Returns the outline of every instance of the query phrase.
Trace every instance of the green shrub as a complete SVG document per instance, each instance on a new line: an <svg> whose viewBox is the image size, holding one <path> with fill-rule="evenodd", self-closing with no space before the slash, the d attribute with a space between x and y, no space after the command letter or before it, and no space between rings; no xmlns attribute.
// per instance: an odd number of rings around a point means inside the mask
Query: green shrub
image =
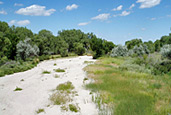
<svg viewBox="0 0 171 115"><path fill-rule="evenodd" d="M155 65L153 70L153 74L157 75L160 74L165 74L170 72L171 70L171 60L166 60L168 61L164 61L160 63Z"/></svg>
<svg viewBox="0 0 171 115"><path fill-rule="evenodd" d="M52 72L48 71L43 71L42 74L50 74Z"/></svg>
<svg viewBox="0 0 171 115"><path fill-rule="evenodd" d="M39 109L35 112L38 114L46 111L43 110L45 109Z"/></svg>
<svg viewBox="0 0 171 115"><path fill-rule="evenodd" d="M74 112L78 112L79 110L77 106L73 104L69 104L69 107L70 111Z"/></svg>
<svg viewBox="0 0 171 115"><path fill-rule="evenodd" d="M74 88L74 87L71 82L67 81L69 82L67 82L63 84L58 85L56 89L59 90L68 91L69 90L73 90Z"/></svg>
<svg viewBox="0 0 171 115"><path fill-rule="evenodd" d="M161 52L162 56L166 58L171 59L171 44L166 44L168 45L164 45L161 49Z"/></svg>

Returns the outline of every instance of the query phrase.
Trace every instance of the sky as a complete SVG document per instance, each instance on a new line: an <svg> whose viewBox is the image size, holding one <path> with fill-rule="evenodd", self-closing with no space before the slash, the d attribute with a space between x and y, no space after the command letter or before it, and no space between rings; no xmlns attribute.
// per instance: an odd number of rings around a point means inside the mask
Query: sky
<svg viewBox="0 0 171 115"><path fill-rule="evenodd" d="M50 31L55 35L57 35L58 31L69 29L79 29L85 33L92 32L99 37L113 42L116 44L123 44L127 41L132 39L139 38L144 41L148 41L150 40L154 41L161 38L161 36L168 35L171 31L171 0L0 0L0 21L5 21L11 26L13 25L26 27L36 33L43 29L46 29Z"/></svg>

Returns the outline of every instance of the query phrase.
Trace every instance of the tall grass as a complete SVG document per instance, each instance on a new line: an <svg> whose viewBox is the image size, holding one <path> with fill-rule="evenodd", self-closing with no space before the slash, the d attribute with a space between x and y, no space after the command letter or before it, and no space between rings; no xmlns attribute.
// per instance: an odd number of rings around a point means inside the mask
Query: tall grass
<svg viewBox="0 0 171 115"><path fill-rule="evenodd" d="M160 77L162 76L154 76L150 74L142 72L141 73L133 71L125 70L123 70L119 68L114 66L109 66L116 63L118 65L124 64L125 61L129 59L130 58L102 58L94 65L90 65L84 69L88 72L88 76L94 79L95 82L87 85L87 88L91 89L92 91L100 93L101 105L103 104L112 105L111 107L114 115L164 115L171 114L171 94L170 96L171 88L171 76L167 75Z"/></svg>

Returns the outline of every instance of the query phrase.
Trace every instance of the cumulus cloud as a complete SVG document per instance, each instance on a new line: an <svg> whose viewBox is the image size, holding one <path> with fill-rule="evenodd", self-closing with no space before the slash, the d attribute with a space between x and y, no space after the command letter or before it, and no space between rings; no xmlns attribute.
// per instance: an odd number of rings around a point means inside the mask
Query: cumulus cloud
<svg viewBox="0 0 171 115"><path fill-rule="evenodd" d="M121 16L126 16L130 14L132 12L127 11L123 11L120 15Z"/></svg>
<svg viewBox="0 0 171 115"><path fill-rule="evenodd" d="M155 6L159 4L160 4L161 0L138 0L135 2L140 3L141 3L140 7L141 9L144 8L150 8Z"/></svg>
<svg viewBox="0 0 171 115"><path fill-rule="evenodd" d="M31 6L24 8L22 8L15 12L18 14L24 15L37 16L49 16L57 10L53 9L46 10L46 7L44 6L35 5L31 5Z"/></svg>
<svg viewBox="0 0 171 115"><path fill-rule="evenodd" d="M106 20L110 17L110 13L102 13L104 14L100 14L97 16L92 18L92 20L99 20L103 21Z"/></svg>
<svg viewBox="0 0 171 115"><path fill-rule="evenodd" d="M23 4L15 3L14 6L23 6Z"/></svg>
<svg viewBox="0 0 171 115"><path fill-rule="evenodd" d="M2 10L1 9L0 14L6 15L8 13L4 10Z"/></svg>
<svg viewBox="0 0 171 115"><path fill-rule="evenodd" d="M123 6L124 5L121 5L116 8L112 9L112 11L118 11L122 10Z"/></svg>
<svg viewBox="0 0 171 115"><path fill-rule="evenodd" d="M84 23L79 23L78 26L85 26L89 24L91 22L82 22Z"/></svg>
<svg viewBox="0 0 171 115"><path fill-rule="evenodd" d="M66 6L66 10L70 11L71 10L79 8L78 7L78 5L74 4Z"/></svg>
<svg viewBox="0 0 171 115"><path fill-rule="evenodd" d="M3 4L2 0L1 2L0 0L0 4Z"/></svg>
<svg viewBox="0 0 171 115"><path fill-rule="evenodd" d="M25 26L31 23L30 22L29 20L22 20L18 21L14 20L12 20L7 24L12 25L16 25L14 24L21 26Z"/></svg>
<svg viewBox="0 0 171 115"><path fill-rule="evenodd" d="M130 10L135 7L135 4L132 4L129 8Z"/></svg>

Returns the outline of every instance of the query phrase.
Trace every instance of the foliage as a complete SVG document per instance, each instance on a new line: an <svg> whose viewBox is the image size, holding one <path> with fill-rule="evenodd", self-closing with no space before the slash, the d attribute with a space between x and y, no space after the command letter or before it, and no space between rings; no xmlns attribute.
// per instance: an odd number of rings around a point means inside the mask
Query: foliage
<svg viewBox="0 0 171 115"><path fill-rule="evenodd" d="M73 90L74 88L74 87L71 82L67 81L69 82L67 82L63 84L58 85L56 88L57 90L61 90L66 91Z"/></svg>
<svg viewBox="0 0 171 115"><path fill-rule="evenodd" d="M123 57L128 55L128 48L127 50L126 46L118 45L118 46L112 49L110 56L113 57L123 56Z"/></svg>
<svg viewBox="0 0 171 115"><path fill-rule="evenodd" d="M63 69L57 68L59 69L54 69L55 72L65 72L65 70Z"/></svg>
<svg viewBox="0 0 171 115"><path fill-rule="evenodd" d="M74 50L77 55L83 55L85 52L85 48L84 48L82 43L74 43Z"/></svg>
<svg viewBox="0 0 171 115"><path fill-rule="evenodd" d="M45 109L39 109L35 112L38 114L46 111L43 110Z"/></svg>
<svg viewBox="0 0 171 115"><path fill-rule="evenodd" d="M16 48L17 46L17 58L19 59L26 60L26 58L33 57L34 56L38 56L39 50L39 49L35 44L34 46L31 42L31 39L29 38L25 39L24 41L20 41L17 45Z"/></svg>
<svg viewBox="0 0 171 115"><path fill-rule="evenodd" d="M164 45L161 49L161 55L166 58L171 59L171 44L167 44L169 45Z"/></svg>
<svg viewBox="0 0 171 115"><path fill-rule="evenodd" d="M140 46L142 44L142 40L140 39L132 39L134 40L126 41L125 44L129 50L134 48L136 46Z"/></svg>
<svg viewBox="0 0 171 115"><path fill-rule="evenodd" d="M149 48L144 44L139 46L136 45L133 49L133 54L135 54L137 56L142 56L144 54L149 54L151 52L147 49Z"/></svg>
<svg viewBox="0 0 171 115"><path fill-rule="evenodd" d="M50 74L52 72L48 71L43 71L42 74Z"/></svg>
<svg viewBox="0 0 171 115"><path fill-rule="evenodd" d="M17 88L13 91L20 91L24 89L17 87L16 87Z"/></svg>
<svg viewBox="0 0 171 115"><path fill-rule="evenodd" d="M70 111L74 112L78 112L79 110L77 106L73 104L69 104L69 107Z"/></svg>

